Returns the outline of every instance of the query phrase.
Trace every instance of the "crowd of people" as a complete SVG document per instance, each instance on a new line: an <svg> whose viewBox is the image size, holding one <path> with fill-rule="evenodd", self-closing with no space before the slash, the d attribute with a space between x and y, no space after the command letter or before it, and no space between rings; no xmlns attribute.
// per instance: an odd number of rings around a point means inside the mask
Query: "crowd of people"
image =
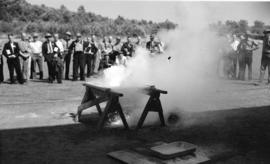
<svg viewBox="0 0 270 164"><path fill-rule="evenodd" d="M48 75L48 82L53 83L56 79L57 83L62 83L62 79L75 81L79 80L84 81L86 77L88 78L99 73L99 71L110 67L113 65L121 65L126 66L128 60L133 57L137 46L147 47L151 54L163 53L163 43L156 40L154 35L150 35L150 39L145 45L140 36L127 36L125 43L121 37L111 37L113 36L99 38L94 35L87 37L83 37L80 33L76 33L74 40L73 35L68 30L62 38L60 38L58 33L53 34L47 33L45 35L45 40L43 43L41 37L36 33L29 35L25 33L21 33L20 41L16 42L13 34L8 34L8 42L3 45L2 54L0 52L0 83L4 82L4 63L3 56L6 57L10 79L10 83L13 84L18 83L23 84L29 81L29 79L36 79L38 74L40 80L44 79L44 63L47 63ZM70 67L71 63L73 70L71 79ZM38 73L36 69L38 65ZM16 71L16 76L13 75Z"/></svg>
<svg viewBox="0 0 270 164"><path fill-rule="evenodd" d="M253 51L257 50L259 48L258 44L253 40L255 39L259 39L263 41L262 54L260 72L259 82L263 82L265 70L268 66L268 83L270 83L270 69L269 71L270 65L270 30L265 30L263 35L257 35L245 33L227 35L227 41L226 46L223 46L220 52L222 57L221 58L223 62L223 73L228 79L239 80L245 80L246 68L248 68L248 80L252 80L252 71L253 55ZM237 73L237 67L239 68Z"/></svg>

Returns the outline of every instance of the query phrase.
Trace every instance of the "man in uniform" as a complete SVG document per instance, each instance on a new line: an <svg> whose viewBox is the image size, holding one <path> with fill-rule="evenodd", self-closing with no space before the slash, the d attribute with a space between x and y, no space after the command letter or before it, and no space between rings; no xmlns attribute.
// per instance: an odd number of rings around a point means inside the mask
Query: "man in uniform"
<svg viewBox="0 0 270 164"><path fill-rule="evenodd" d="M90 38L88 38L87 46L85 50L86 61L87 69L87 77L89 78L94 72L94 65L96 53L98 52L98 50L97 46L95 42L95 37L94 35Z"/></svg>
<svg viewBox="0 0 270 164"><path fill-rule="evenodd" d="M245 70L247 65L248 67L248 80L252 80L252 65L253 51L257 49L258 49L258 45L252 40L249 40L248 35L246 34L242 34L240 43L238 47L239 51L239 80L245 80Z"/></svg>
<svg viewBox="0 0 270 164"><path fill-rule="evenodd" d="M40 80L44 79L43 78L43 67L44 63L42 53L42 42L38 40L38 35L39 34L35 33L33 35L33 42L30 43L30 44L32 51L32 59L33 63L32 67L33 66L32 70L33 78L37 77L36 76L36 72L35 67L36 69L36 63L38 64L39 70Z"/></svg>
<svg viewBox="0 0 270 164"><path fill-rule="evenodd" d="M30 76L31 58L31 54L32 52L30 44L25 33L21 33L21 40L18 44L20 49L20 53L22 66L22 73L24 81L27 82L29 80Z"/></svg>
<svg viewBox="0 0 270 164"><path fill-rule="evenodd" d="M81 37L82 37L80 33L77 33L76 36L76 40L72 42L69 48L70 50L74 52L73 59L73 81L77 81L78 79L78 70L80 67L80 80L83 81L85 80L85 54L84 54L87 44L87 43L83 41Z"/></svg>
<svg viewBox="0 0 270 164"><path fill-rule="evenodd" d="M133 56L134 48L134 47L131 41L131 37L129 35L127 38L127 42L124 43L121 49L123 53L123 55L127 57L128 58L132 57Z"/></svg>
<svg viewBox="0 0 270 164"><path fill-rule="evenodd" d="M56 75L55 69L55 59L58 57L60 49L59 51L59 49L53 41L52 35L49 33L48 32L45 36L46 40L43 44L42 47L42 53L44 57L46 62L47 62L48 70L49 79L49 83L53 83L53 80L54 82L56 76L58 77L58 83L62 83L61 78L59 78L60 77Z"/></svg>
<svg viewBox="0 0 270 164"><path fill-rule="evenodd" d="M2 54L2 47L0 47L0 85L4 80L4 75L3 70L4 66Z"/></svg>
<svg viewBox="0 0 270 164"><path fill-rule="evenodd" d="M70 64L72 53L73 52L69 50L69 48L72 42L71 37L72 36L70 32L69 31L64 34L66 34L65 37L63 45L64 47L64 54L63 58L64 56L65 68L65 80L69 80L69 74Z"/></svg>
<svg viewBox="0 0 270 164"><path fill-rule="evenodd" d="M7 59L7 62L10 76L10 80L11 84L13 84L15 83L14 74L14 68L15 70L17 75L17 79L21 85L22 83L23 85L24 81L22 75L20 64L19 56L20 54L20 50L17 42L14 42L13 38L13 34L9 34L8 37L9 40L4 46L2 53Z"/></svg>

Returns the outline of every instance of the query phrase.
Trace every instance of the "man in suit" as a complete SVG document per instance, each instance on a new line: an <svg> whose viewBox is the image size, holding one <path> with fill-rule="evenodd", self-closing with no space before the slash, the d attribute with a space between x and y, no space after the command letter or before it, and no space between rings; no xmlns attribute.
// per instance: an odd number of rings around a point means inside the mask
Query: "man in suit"
<svg viewBox="0 0 270 164"><path fill-rule="evenodd" d="M82 40L82 37L80 33L77 33L76 36L76 40L72 42L72 43L69 48L69 50L73 52L73 81L77 81L78 79L78 70L80 67L80 80L83 81L85 80L85 55L84 53L87 46L87 44L86 42Z"/></svg>
<svg viewBox="0 0 270 164"><path fill-rule="evenodd" d="M10 40L6 43L5 44L2 53L7 59L8 69L9 67L10 80L11 84L13 84L15 83L14 74L14 70L15 70L17 75L17 79L20 84L23 84L24 82L22 75L21 69L20 62L19 58L20 52L19 46L17 42L14 42L13 38L13 34L8 34L8 40Z"/></svg>
<svg viewBox="0 0 270 164"><path fill-rule="evenodd" d="M122 50L122 51L124 55L125 56L129 58L133 56L134 51L134 47L131 41L131 37L129 35L127 38L127 42L124 43L121 50Z"/></svg>
<svg viewBox="0 0 270 164"><path fill-rule="evenodd" d="M1 53L2 48L0 46L0 85L4 80L3 68L4 64L3 62L2 51Z"/></svg>
<svg viewBox="0 0 270 164"><path fill-rule="evenodd" d="M64 56L65 68L65 80L69 80L69 74L70 64L72 53L69 49L70 46L72 42L71 35L72 37L71 32L70 33L69 31L65 33L65 37L66 36L63 42L65 43L63 43L64 49L64 54L63 58Z"/></svg>
<svg viewBox="0 0 270 164"><path fill-rule="evenodd" d="M88 45L85 50L86 61L87 71L87 77L90 77L94 72L94 63L96 54L98 51L98 50L95 40L95 36L93 35L92 37L88 39L87 45Z"/></svg>
<svg viewBox="0 0 270 164"><path fill-rule="evenodd" d="M62 83L62 77L60 78L57 73L57 71L55 67L56 62L54 61L57 61L60 54L60 50L59 49L53 40L52 35L49 33L48 32L45 36L46 40L43 44L42 47L42 53L44 56L46 63L47 61L48 71L49 79L49 83L53 83L53 82L55 79L56 76L57 78L58 83Z"/></svg>

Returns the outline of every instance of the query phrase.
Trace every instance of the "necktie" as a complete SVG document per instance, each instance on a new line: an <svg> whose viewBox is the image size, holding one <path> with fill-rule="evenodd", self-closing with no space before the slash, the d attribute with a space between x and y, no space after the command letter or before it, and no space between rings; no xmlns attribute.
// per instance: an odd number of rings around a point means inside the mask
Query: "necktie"
<svg viewBox="0 0 270 164"><path fill-rule="evenodd" d="M51 42L49 42L49 53L52 53L53 52Z"/></svg>

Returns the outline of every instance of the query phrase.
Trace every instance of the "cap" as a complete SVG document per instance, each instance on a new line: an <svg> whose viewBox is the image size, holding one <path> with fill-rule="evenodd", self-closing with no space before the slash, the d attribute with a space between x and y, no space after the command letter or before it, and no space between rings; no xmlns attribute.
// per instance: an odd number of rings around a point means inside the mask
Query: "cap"
<svg viewBox="0 0 270 164"><path fill-rule="evenodd" d="M71 36L72 35L71 32L68 31L64 34Z"/></svg>
<svg viewBox="0 0 270 164"><path fill-rule="evenodd" d="M77 33L76 35L77 37L81 37L81 33Z"/></svg>
<svg viewBox="0 0 270 164"><path fill-rule="evenodd" d="M51 37L53 36L49 33L46 33L45 36L47 38Z"/></svg>

